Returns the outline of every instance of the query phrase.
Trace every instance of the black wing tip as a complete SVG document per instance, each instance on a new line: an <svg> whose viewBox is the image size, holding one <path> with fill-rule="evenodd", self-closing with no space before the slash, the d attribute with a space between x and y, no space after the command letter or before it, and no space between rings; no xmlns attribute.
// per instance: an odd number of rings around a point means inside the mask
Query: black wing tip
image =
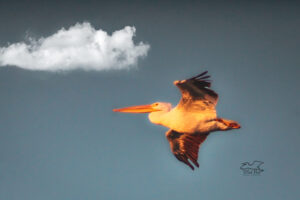
<svg viewBox="0 0 300 200"><path fill-rule="evenodd" d="M205 70L205 71L197 75L198 76L202 76L208 73L208 70Z"/></svg>
<svg viewBox="0 0 300 200"><path fill-rule="evenodd" d="M196 167L199 168L200 166L198 162L194 163L196 162L193 162ZM194 166L190 164L188 166L193 170L195 170Z"/></svg>
<svg viewBox="0 0 300 200"><path fill-rule="evenodd" d="M188 165L194 172L195 169L193 165L189 163Z"/></svg>
<svg viewBox="0 0 300 200"><path fill-rule="evenodd" d="M207 74L208 72L207 70L191 78L184 80L177 80L172 83L175 85L180 85L185 83L191 81L201 82L206 84L206 86L210 87L212 81L207 78L210 78L211 76Z"/></svg>
<svg viewBox="0 0 300 200"><path fill-rule="evenodd" d="M174 154L177 159L182 162L189 166L192 170L194 170L194 166L189 162L187 155L183 154Z"/></svg>
<svg viewBox="0 0 300 200"><path fill-rule="evenodd" d="M193 77L188 79L189 80L201 79L205 79L210 77L210 75L206 74L209 72L207 70ZM204 76L205 75L207 76Z"/></svg>
<svg viewBox="0 0 300 200"><path fill-rule="evenodd" d="M198 168L200 167L199 163L198 162L191 159L190 159L194 165ZM195 169L193 165L192 165L189 161L187 165L193 170Z"/></svg>

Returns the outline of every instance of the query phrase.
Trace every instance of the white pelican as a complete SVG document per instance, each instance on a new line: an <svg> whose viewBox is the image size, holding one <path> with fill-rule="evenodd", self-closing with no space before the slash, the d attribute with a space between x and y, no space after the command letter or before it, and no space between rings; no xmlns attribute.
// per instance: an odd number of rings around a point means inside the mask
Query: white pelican
<svg viewBox="0 0 300 200"><path fill-rule="evenodd" d="M240 125L234 121L217 117L215 106L217 105L218 95L213 90L209 89L211 85L211 81L207 79L211 76L206 75L208 71L206 71L198 75L189 79L180 81L174 81L174 85L178 87L182 95L181 99L176 107L172 108L171 103L158 102L148 105L144 105L134 106L116 109L112 110L115 112L144 113L150 113L148 117L152 123L164 126L170 129L165 133L170 145L171 150L178 160L188 165L192 169L194 170L194 166L188 161L190 160L195 166L200 167L197 161L198 157L198 152L200 145L206 138L210 132L217 131L222 131L234 129L239 129Z"/></svg>

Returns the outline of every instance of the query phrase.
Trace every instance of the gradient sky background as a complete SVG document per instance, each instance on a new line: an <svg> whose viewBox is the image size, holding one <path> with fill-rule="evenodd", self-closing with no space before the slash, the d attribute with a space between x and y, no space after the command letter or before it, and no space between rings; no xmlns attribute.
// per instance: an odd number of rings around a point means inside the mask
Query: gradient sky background
<svg viewBox="0 0 300 200"><path fill-rule="evenodd" d="M134 40L147 42L151 47L147 57L139 61L137 68L131 70L90 72L78 70L65 73L57 73L30 71L14 67L0 67L0 199L6 200L127 199L175 199L300 199L299 186L300 170L299 96L300 34L300 4L295 1L220 2L202 1L120 1L103 2L99 1L1 1L0 6L0 46L22 41L27 34L37 38L50 35L62 27L68 27L78 22L88 21L94 26L110 33L127 25L135 26L137 31ZM200 149L199 158L200 168L194 171L178 161L171 153L165 136L166 128L152 125L144 114L136 115L113 113L113 108L164 101L176 104L181 95L172 82L176 80L188 78L207 69L213 78L213 88L221 96L217 107L219 116L240 122L243 129L226 132L217 132L209 136ZM259 176L243 176L240 169L241 162L263 161L264 172Z"/></svg>

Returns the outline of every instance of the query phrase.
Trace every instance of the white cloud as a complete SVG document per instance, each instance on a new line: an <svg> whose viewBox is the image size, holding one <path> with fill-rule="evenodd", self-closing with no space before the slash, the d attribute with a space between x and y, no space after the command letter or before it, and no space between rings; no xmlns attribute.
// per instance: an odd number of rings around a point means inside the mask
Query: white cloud
<svg viewBox="0 0 300 200"><path fill-rule="evenodd" d="M0 66L12 65L31 70L58 71L62 71L75 69L94 70L99 70L120 69L129 68L137 64L138 58L146 56L150 46L141 42L135 45L133 41L133 36L135 36L135 27L127 26L120 30L113 32L111 36L101 29L97 30L87 22L85 23L78 23L67 29L62 28L54 34L48 37L37 39L39 40L29 38L29 42L25 43L26 42L13 43L6 47L0 47Z"/></svg>

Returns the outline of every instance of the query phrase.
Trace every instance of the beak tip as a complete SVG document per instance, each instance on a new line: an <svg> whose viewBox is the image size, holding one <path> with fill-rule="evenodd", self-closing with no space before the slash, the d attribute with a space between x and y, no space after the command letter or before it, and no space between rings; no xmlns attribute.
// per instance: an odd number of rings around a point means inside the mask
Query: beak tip
<svg viewBox="0 0 300 200"><path fill-rule="evenodd" d="M147 113L155 111L151 105L141 105L137 106L133 106L121 108L114 109L111 111L115 112L130 113Z"/></svg>

